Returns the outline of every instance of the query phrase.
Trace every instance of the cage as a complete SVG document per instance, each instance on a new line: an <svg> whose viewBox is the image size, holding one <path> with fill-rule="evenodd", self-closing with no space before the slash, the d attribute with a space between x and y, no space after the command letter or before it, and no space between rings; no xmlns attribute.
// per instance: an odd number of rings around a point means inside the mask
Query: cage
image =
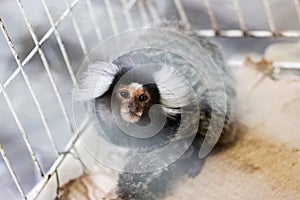
<svg viewBox="0 0 300 200"><path fill-rule="evenodd" d="M94 1L90 0L40 1L11 1L5 0L0 2L0 20L2 33L0 39L1 48L0 71L0 91L1 111L0 150L2 157L0 161L0 182L2 199L56 199L60 188L69 181L94 170L95 160L87 151L98 152L100 147L89 134L91 130L88 116L84 114L80 117L80 125L73 121L71 93L73 86L77 86L76 74L83 60L95 46L110 37L124 31L146 26L164 20L179 21L196 30L197 34L207 37L221 45L228 67L236 70L243 65L245 56L253 53L266 56L274 69L271 75L278 78L291 75L295 78L299 77L300 61L299 41L300 33L300 0L255 0L251 1L233 0L204 0L200 1L188 0L118 0L112 1L108 0ZM277 159L284 159L286 153L291 157L286 161L296 168L290 173L281 173L275 178L287 184L279 188L272 188L267 191L255 190L253 180L246 185L241 182L227 183L226 190L216 189L215 193L203 192L205 199L218 199L232 191L237 193L245 190L245 195L232 194L233 199L249 199L267 197L287 198L287 194L291 194L291 199L299 198L296 181L300 178L296 174L299 170L299 149L293 147L291 156L289 150L280 152L273 149L269 154L279 153ZM196 191L190 182L185 196L171 197L169 199L190 199ZM100 179L104 181L108 178L116 177L116 173L102 168ZM261 169L249 161L246 167L246 174ZM294 141L293 145L297 147L298 137L287 134L288 140ZM299 88L296 84L292 86L291 94L296 94ZM285 180L283 176L290 177L294 175L294 180ZM89 149L82 145L82 141L89 143ZM253 177L257 181L265 181L260 177ZM244 174L238 174L244 179L249 177ZM220 166L215 160L211 166ZM256 194L249 194L249 191L260 191ZM209 186L209 181L201 183ZM207 179L214 175L208 173ZM277 90L286 90L283 86ZM222 176L216 182L221 183ZM275 43L282 43L278 45L269 46ZM222 171L222 166L215 171ZM272 146L270 143L260 145ZM225 181L229 177L224 176Z"/></svg>

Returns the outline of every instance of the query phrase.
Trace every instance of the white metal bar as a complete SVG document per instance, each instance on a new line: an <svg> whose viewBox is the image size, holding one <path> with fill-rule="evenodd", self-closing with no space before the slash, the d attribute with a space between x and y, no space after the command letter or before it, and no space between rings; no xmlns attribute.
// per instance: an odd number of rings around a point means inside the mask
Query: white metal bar
<svg viewBox="0 0 300 200"><path fill-rule="evenodd" d="M127 3L126 5L126 0L121 0L122 8L123 10L123 14L125 15L125 18L127 26L128 29L132 29L133 27L133 23L131 15L129 11L129 9L127 5L126 7Z"/></svg>
<svg viewBox="0 0 300 200"><path fill-rule="evenodd" d="M196 32L201 36L210 37L220 36L223 37L232 38L241 37L245 36L243 32L243 31L237 29L229 30L223 30L218 32L218 34L215 30L209 29L203 29ZM263 38L273 37L273 33L269 31L266 31L254 30L252 31L247 31L246 33L246 37ZM288 30L290 31L285 31L277 32L276 35L277 37L292 38L299 38L300 36L300 31L296 30ZM16 76L20 73L20 68L17 68L12 74L6 81L3 85L4 89L5 88L9 85L11 81L13 81ZM34 55L35 52L37 48L36 46L27 57L22 63L23 66L30 60L32 55ZM0 93L1 95L1 90Z"/></svg>
<svg viewBox="0 0 300 200"><path fill-rule="evenodd" d="M0 145L0 152L5 163L12 177L15 184L23 199L27 199L26 194L25 196L24 190L21 185L19 180L13 168L11 163L6 154L1 144Z"/></svg>
<svg viewBox="0 0 300 200"><path fill-rule="evenodd" d="M186 14L183 6L180 0L173 0L174 3L177 11L181 20L186 26L188 29L190 26L190 24L188 18Z"/></svg>
<svg viewBox="0 0 300 200"><path fill-rule="evenodd" d="M42 61L43 65L44 66L51 83L53 89L59 104L61 110L67 124L72 132L74 132L73 128L68 115L65 108L64 104L56 83L50 70L49 64L43 51L40 47L39 44L38 39L36 35L33 30L32 26L29 21L26 14L21 0L17 0L17 5L18 3L19 8L24 19L26 25L34 42L37 47L38 45L38 51Z"/></svg>
<svg viewBox="0 0 300 200"><path fill-rule="evenodd" d="M296 11L298 16L298 22L300 25L300 0L294 0L295 6Z"/></svg>
<svg viewBox="0 0 300 200"><path fill-rule="evenodd" d="M26 132L19 119L19 118L16 113L12 105L11 101L1 83L0 84L0 90L2 90L2 93L10 111L12 113L13 117L16 122L18 128L24 141L27 148L29 152L33 162L37 168L39 172L42 177L44 176L44 172L37 158L31 145Z"/></svg>
<svg viewBox="0 0 300 200"><path fill-rule="evenodd" d="M51 35L54 31L54 27L57 27L68 15L72 9L79 1L80 0L76 0L71 3L70 7L66 9L59 19L55 22L55 26L50 28L48 31L42 38L39 42L39 45L34 47L31 52L27 55L25 59L23 60L22 65L25 66L32 58L38 50L38 47L42 45ZM247 32L248 36L253 37L272 37L273 33L267 31L263 31L256 30ZM299 37L299 31L295 30L290 30L288 31L283 31L278 33L277 31L276 35L279 37ZM214 30L200 30L199 33L204 36L208 36L210 37L214 36L218 36L218 32L216 32L217 26L213 25L211 26L215 27ZM3 85L5 89L9 84L20 72L20 68L17 68L12 74L6 81ZM126 3L126 0L122 0L123 6L125 8L126 12L135 4L137 0L131 0ZM224 37L239 37L243 35L239 33L237 34L227 34L231 32L230 30L224 31L223 30L221 36ZM208 1L209 0L205 0L206 4L206 9L209 10L208 13L210 17L210 21L215 22L215 18L213 14L209 14L212 12L211 11ZM297 10L299 21L300 21L300 6L299 0L295 0L295 7ZM128 18L127 23L129 28L134 27L129 24L133 24L131 18ZM212 24L216 24L217 23L212 23ZM0 93L1 95L1 90Z"/></svg>
<svg viewBox="0 0 300 200"><path fill-rule="evenodd" d="M274 68L285 69L295 69L300 70L300 63L298 62L273 62L272 64ZM230 60L226 61L226 63L227 66L236 68L237 67L241 67L244 63L244 61L242 60Z"/></svg>
<svg viewBox="0 0 300 200"><path fill-rule="evenodd" d="M266 14L269 27L270 30L273 34L273 36L276 36L276 29L273 16L271 10L270 5L268 1L269 0L262 0L264 7L264 9Z"/></svg>
<svg viewBox="0 0 300 200"><path fill-rule="evenodd" d="M79 41L79 43L83 52L84 56L88 59L88 51L84 40L78 25L77 21L74 16L72 10L71 11L69 14L69 15L71 18L75 32ZM69 2L69 0L65 0L65 2L68 8L69 7L71 6Z"/></svg>
<svg viewBox="0 0 300 200"><path fill-rule="evenodd" d="M17 63L19 69L20 67L20 70L22 74L26 84L32 97L39 114L48 137L52 146L58 155L58 149L52 136L47 122L44 114L42 110L39 102L33 90L30 82L28 77L23 68L23 66L16 51L11 39L4 25L0 19L1 28L5 38L9 46L15 60Z"/></svg>
<svg viewBox="0 0 300 200"><path fill-rule="evenodd" d="M39 46L40 46L51 36L54 31L54 27L55 28L66 18L73 8L74 7L78 4L79 0L74 0L70 6L70 7L66 9L60 17L54 24L56 26L52 26L41 39L39 42ZM23 65L27 64L28 61L32 59L32 58L38 50L38 46L35 46L32 50L24 60L22 63Z"/></svg>
<svg viewBox="0 0 300 200"><path fill-rule="evenodd" d="M48 172L46 177L45 178L41 180L41 182L36 185L30 193L28 198L33 200L36 199L45 187L50 180L50 179L56 172L56 171L63 162L67 155L67 153L62 153L64 154L61 154L51 167ZM66 152L70 152L74 146L82 132L88 127L90 121L89 116L86 116L83 120L82 122L76 130L75 134L72 137L66 146L65 151Z"/></svg>
<svg viewBox="0 0 300 200"><path fill-rule="evenodd" d="M209 0L204 0L204 5L206 9L206 11L208 15L212 29L217 33L219 32L218 24L216 20L216 18L211 8L211 6Z"/></svg>
<svg viewBox="0 0 300 200"><path fill-rule="evenodd" d="M145 26L149 24L149 20L146 9L145 10L144 0L140 0L138 1L137 2L137 3L139 11L141 18L141 19L143 26Z"/></svg>
<svg viewBox="0 0 300 200"><path fill-rule="evenodd" d="M57 41L65 63L70 76L73 84L76 86L77 86L77 81L75 77L74 73L72 69L70 60L68 55L67 54L66 49L64 45L61 37L56 27L55 26L54 22L49 9L45 1L46 0L42 0L42 4L45 10L49 21L51 25L52 28L53 26L54 33Z"/></svg>
<svg viewBox="0 0 300 200"><path fill-rule="evenodd" d="M104 0L106 9L108 14L109 19L113 32L114 35L118 34L119 32L117 25L117 23L114 15L113 12L111 5L111 1L109 0Z"/></svg>
<svg viewBox="0 0 300 200"><path fill-rule="evenodd" d="M300 37L300 30L298 31L284 31L278 32L276 33L277 37L282 37L289 38L289 37L291 38L296 37Z"/></svg>
<svg viewBox="0 0 300 200"><path fill-rule="evenodd" d="M201 36L212 37L218 36L230 38L241 37L248 37L263 38L267 38L274 37L272 32L270 31L264 31L260 30L254 31L247 31L247 33L246 35L239 29L219 30L221 31L217 32L215 30L209 29L203 29L196 32ZM299 38L300 36L300 30L290 30L292 31L288 31L276 32L276 36L278 37L293 38Z"/></svg>
<svg viewBox="0 0 300 200"><path fill-rule="evenodd" d="M153 21L156 22L157 22L161 21L160 17L158 13L158 11L156 5L155 6L152 0L150 1L146 1L146 4L151 16Z"/></svg>
<svg viewBox="0 0 300 200"><path fill-rule="evenodd" d="M79 2L79 0L75 0L71 5L62 15L55 23L55 27L57 27L68 14L73 7ZM35 46L31 51L25 58L22 63L23 66L25 66L32 58L38 50L38 46ZM12 74L5 82L3 85L4 89L5 88L9 85L11 81L13 81L16 76L20 73L20 68L17 68ZM48 30L48 31L42 38L39 43L39 47L40 46L50 37L53 32L53 27ZM1 95L1 90L0 93Z"/></svg>
<svg viewBox="0 0 300 200"><path fill-rule="evenodd" d="M128 0L125 5L127 10L131 10L134 5L136 4L137 0ZM127 0L125 0L125 1L126 1Z"/></svg>
<svg viewBox="0 0 300 200"><path fill-rule="evenodd" d="M17 68L12 74L5 82L3 85L4 88L6 88L15 78L20 72L21 71L20 68ZM2 91L0 89L0 95Z"/></svg>
<svg viewBox="0 0 300 200"><path fill-rule="evenodd" d="M90 14L95 31L98 41L101 42L103 39L103 37L99 26L96 19L95 14L93 10L93 8L91 0L87 0L86 2L87 4L88 10Z"/></svg>
<svg viewBox="0 0 300 200"><path fill-rule="evenodd" d="M295 63L291 62L274 62L273 65L275 68L284 69L296 69L300 70L300 63L298 62L299 63L293 62Z"/></svg>
<svg viewBox="0 0 300 200"><path fill-rule="evenodd" d="M240 0L234 0L234 3L233 1L236 11L236 12L238 19L240 28L246 36L247 30L244 19L240 5Z"/></svg>

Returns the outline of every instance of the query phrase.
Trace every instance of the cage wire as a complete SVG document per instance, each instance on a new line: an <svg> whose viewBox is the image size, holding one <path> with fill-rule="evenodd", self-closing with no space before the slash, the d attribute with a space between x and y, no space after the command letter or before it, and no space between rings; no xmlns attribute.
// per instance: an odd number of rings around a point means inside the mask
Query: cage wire
<svg viewBox="0 0 300 200"><path fill-rule="evenodd" d="M288 22L293 26L281 30L277 26L278 17L273 5L267 0L253 1L254 7L248 8L249 2L237 0L211 1L213 0L189 1L171 0L167 1L151 0L122 0L116 1L66 0L63 4L60 0L57 6L45 0L41 0L41 6L35 9L43 9L46 19L43 23L50 25L43 34L37 33L38 29L33 24L29 16L31 13L26 10L26 3L21 0L16 0L15 8L9 8L9 10L17 9L20 19L24 22L29 35L27 39L33 41L33 47L26 49L26 53L21 57L20 53L24 47L20 47L14 39L14 29L10 27L10 32L8 27L12 21L5 19L0 12L0 21L2 33L2 37L7 45L1 46L1 50L5 48L9 49L13 64L1 63L6 69L13 65L17 65L6 77L2 76L0 84L0 93L3 100L1 116L1 123L5 122L5 117L11 115L18 130L19 136L22 140L21 151L29 153L31 163L30 167L35 172L27 177L32 183L26 186L27 180L20 179L20 167L23 163L16 164L8 150L10 149L9 144L5 143L5 140L0 138L0 150L2 157L1 165L5 164L6 168L3 173L8 171L11 179L7 184L12 197L26 199L38 199L40 194L53 178L57 189L62 183L58 168L65 162L66 157L70 156L80 161L78 150L74 146L82 133L88 130L89 120L87 115L82 115L82 123L76 128L71 115L70 108L71 88L78 85L75 75L82 58L88 58L88 54L92 47L105 39L122 31L145 26L165 19L178 20L190 27L197 27L197 34L215 39L234 38L242 40L249 38L270 38L272 42L276 39L280 41L298 41L300 36L300 0L281 1L279 8L285 7L284 11L289 14ZM39 120L30 123L41 123L38 130L40 134L44 133L43 141L33 142L35 135L31 135L31 130L26 123L26 115L20 111L20 105L16 105L16 99L22 98L23 91L29 93L31 103ZM56 106L55 113L59 113L60 124L64 124L65 128L60 131L52 127L48 109ZM54 63L45 46L50 39L56 41L53 51L57 54L58 64ZM299 68L300 63L290 62L274 62L274 66L280 68ZM48 159L46 155L40 154L37 146L47 144L52 153L50 161L42 162ZM236 23L234 28L226 28L222 23L226 22L230 14ZM38 60L38 65L43 67L44 76L31 69L34 61ZM194 11L190 9L195 6L196 12L202 13L199 17L207 19L204 24L199 25L197 15L193 16ZM47 106L41 96L49 92L51 96L51 106ZM229 65L241 66L243 58L239 60L226 59ZM230 13L219 13L217 7L224 5L230 7ZM16 81L22 79L22 92L10 92L13 88L21 86ZM67 85L61 81L60 73L65 73L62 79L68 79ZM68 37L76 38L76 43L68 43ZM252 24L259 24L262 26L248 26L249 22L260 19ZM48 81L48 86L39 90L37 85L45 85ZM81 162L82 171L86 171L85 162ZM34 80L34 76L43 76L39 81ZM249 15L260 15L254 19L249 19ZM66 29L71 29L73 36L66 33ZM67 28L63 28L65 20L68 24ZM72 52L74 48L78 50L74 56ZM80 54L79 59L73 58ZM258 8L263 8L261 14ZM36 2L30 6L37 6ZM83 25L86 20L90 22ZM55 64L60 66L55 69ZM21 107L26 107L26 102ZM260 24L263 20L266 24ZM61 137L65 138L62 143ZM85 21L81 21L84 16Z"/></svg>

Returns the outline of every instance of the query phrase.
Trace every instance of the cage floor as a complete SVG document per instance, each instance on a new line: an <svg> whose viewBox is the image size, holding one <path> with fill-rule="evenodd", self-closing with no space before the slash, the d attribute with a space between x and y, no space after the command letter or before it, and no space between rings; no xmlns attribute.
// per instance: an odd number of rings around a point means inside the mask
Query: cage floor
<svg viewBox="0 0 300 200"><path fill-rule="evenodd" d="M300 199L300 132L298 126L298 117L300 113L300 100L299 102L300 87L299 80L272 80L267 77L253 88L257 81L262 77L260 73L248 67L245 67L235 70L238 88L238 103L239 137L238 141L230 147L216 149L207 159L199 176L193 179L189 179L179 183L173 188L172 195L166 198L167 200L182 199L229 199L233 200L272 199ZM106 172L101 170L90 174L86 174L74 179L61 188L62 195L63 199L114 199L113 191L116 183L116 172L110 175Z"/></svg>

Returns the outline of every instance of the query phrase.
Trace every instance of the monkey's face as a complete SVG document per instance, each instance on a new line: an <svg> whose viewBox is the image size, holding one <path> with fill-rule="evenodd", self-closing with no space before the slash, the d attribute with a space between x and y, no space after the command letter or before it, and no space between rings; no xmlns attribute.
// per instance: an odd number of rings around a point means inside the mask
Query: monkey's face
<svg viewBox="0 0 300 200"><path fill-rule="evenodd" d="M149 91L140 84L136 83L132 83L128 85L119 85L116 91L116 96L120 103L120 114L123 120L124 120L131 123L135 123L139 122L143 115L147 114L149 109L151 105L151 96Z"/></svg>

